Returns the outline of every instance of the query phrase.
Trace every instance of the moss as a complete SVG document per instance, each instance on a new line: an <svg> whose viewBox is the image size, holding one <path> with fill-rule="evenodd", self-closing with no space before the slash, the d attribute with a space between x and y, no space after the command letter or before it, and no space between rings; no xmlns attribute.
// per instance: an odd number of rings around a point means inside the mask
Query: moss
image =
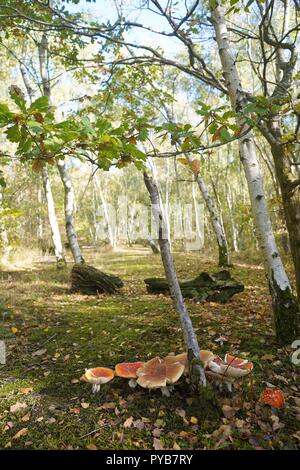
<svg viewBox="0 0 300 470"><path fill-rule="evenodd" d="M99 449L153 449L153 429L160 429L160 439L166 448L172 448L175 442L184 449L214 448L221 437L214 438L211 434L222 425L220 408L225 397L216 390L214 398L209 387L193 393L183 379L168 399L158 391L149 392L142 389L130 389L126 381L118 378L102 388L99 394L93 395L89 384L76 382L86 367L101 366L113 367L118 362L139 359L144 360L156 355L163 356L171 352L180 353L184 348L179 319L168 296L153 296L146 293L143 281L144 277L164 275L160 259L151 254L131 253L86 254L87 262L120 276L126 282L119 295L92 297L69 293L69 268L58 272L54 264L42 263L32 266L32 271L10 272L11 279L2 279L1 292L13 291L15 296L5 301L15 314L1 323L1 339L6 338L9 353L7 365L0 368L0 430L4 429L8 421L14 426L0 433L0 449L10 443L14 449L85 449L87 445L94 444ZM187 303L202 349L211 349L222 356L228 349L247 353L249 358L256 357L254 373L254 400L259 396L263 381L269 380L270 362L259 360L266 352L278 356L276 343L271 334L271 312L267 291L264 286L264 272L254 265L240 264L236 260L234 274L245 282L247 289L228 305ZM174 256L179 276L188 277L196 275L200 269L211 272L217 267L197 254L187 260L185 252ZM284 446L295 446L298 423L293 415L287 414L280 420L286 425L279 434ZM252 448L250 443L234 431L233 442L225 441L223 448ZM291 376L291 366L288 356L277 357L282 362L275 371L279 374ZM130 416L143 422L143 428L124 428L124 423ZM214 340L217 336L230 330L229 342L220 347ZM18 402L25 402L29 407L15 414L9 412L10 406ZM255 409L255 404L246 383L242 390L243 396ZM11 439L23 427L29 428L27 435L19 439ZM259 426L254 420L251 424L254 435L260 436ZM239 412L239 419L251 419L245 410ZM31 416L28 422L20 420L30 410ZM112 408L101 408L106 403L114 403ZM197 426L191 423L191 416L198 419ZM277 437L273 435L274 446L279 446ZM81 402L89 403L89 408L83 409ZM39 350L47 350L42 355L34 355ZM18 328L16 335L11 332L12 326ZM21 389L32 388L26 395ZM180 410L184 410L185 417L180 416Z"/></svg>
<svg viewBox="0 0 300 470"><path fill-rule="evenodd" d="M296 339L299 333L300 321L299 305L290 288L288 287L283 291L277 284L272 272L272 277L271 288L274 294L273 307L274 324L277 341L282 345L289 345Z"/></svg>

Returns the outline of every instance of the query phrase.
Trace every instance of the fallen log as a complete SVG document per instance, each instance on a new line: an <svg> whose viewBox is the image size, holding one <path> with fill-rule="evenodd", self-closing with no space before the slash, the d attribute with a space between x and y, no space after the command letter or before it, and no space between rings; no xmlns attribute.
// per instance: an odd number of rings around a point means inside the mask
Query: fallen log
<svg viewBox="0 0 300 470"><path fill-rule="evenodd" d="M107 293L112 294L116 292L119 288L123 287L123 282L119 277L109 274L103 272L93 267L86 264L74 264L71 274L71 292L78 292L89 295L94 295L100 293Z"/></svg>
<svg viewBox="0 0 300 470"><path fill-rule="evenodd" d="M191 298L197 301L212 301L221 303L225 303L230 300L232 296L244 290L244 285L241 283L233 279L229 271L224 270L212 275L205 272L203 272L194 279L178 281L179 282L183 297L187 298ZM148 292L158 294L162 293L167 294L169 293L169 287L166 278L148 278L144 280Z"/></svg>

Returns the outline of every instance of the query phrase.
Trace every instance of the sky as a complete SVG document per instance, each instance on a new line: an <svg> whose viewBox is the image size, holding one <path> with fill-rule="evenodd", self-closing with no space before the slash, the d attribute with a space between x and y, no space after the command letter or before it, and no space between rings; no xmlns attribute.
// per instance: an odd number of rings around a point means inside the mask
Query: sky
<svg viewBox="0 0 300 470"><path fill-rule="evenodd" d="M180 41L174 38L170 38L149 32L140 28L134 28L128 35L129 41L155 47L160 47L164 49L168 55L176 55L182 48ZM88 13L102 21L109 20L113 23L117 19L116 10L113 0L97 0L91 3L85 0L81 0L77 5L66 3L66 9L71 12L80 12L82 11ZM168 30L168 26L166 21L158 15L146 10L141 11L134 7L138 2L134 0L132 1L124 0L124 9L126 12L126 19L146 25L156 30Z"/></svg>

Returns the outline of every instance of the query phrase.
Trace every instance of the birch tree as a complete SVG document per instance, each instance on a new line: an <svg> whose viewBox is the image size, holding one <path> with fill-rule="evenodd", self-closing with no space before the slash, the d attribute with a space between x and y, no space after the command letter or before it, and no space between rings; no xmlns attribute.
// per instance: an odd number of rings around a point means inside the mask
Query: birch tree
<svg viewBox="0 0 300 470"><path fill-rule="evenodd" d="M256 232L264 258L270 291L272 298L273 312L277 338L282 343L289 343L296 337L298 325L299 311L297 302L293 295L292 290L277 248L264 192L261 171L257 157L253 134L249 127L242 118L237 118L237 122L243 136L239 138L239 144L240 156L246 176L256 228ZM238 111L244 108L248 102L242 86L229 41L224 9L219 1L213 2L215 7L211 9L212 15L212 21L216 35L216 39L226 85L233 110Z"/></svg>

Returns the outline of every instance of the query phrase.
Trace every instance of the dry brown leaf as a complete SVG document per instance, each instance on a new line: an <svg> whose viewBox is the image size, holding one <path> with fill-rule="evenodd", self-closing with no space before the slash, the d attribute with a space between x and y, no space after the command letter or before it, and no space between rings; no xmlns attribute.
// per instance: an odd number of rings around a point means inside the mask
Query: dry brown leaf
<svg viewBox="0 0 300 470"><path fill-rule="evenodd" d="M228 405L223 405L222 408L223 413L226 418L229 419L235 415L236 411L235 409Z"/></svg>
<svg viewBox="0 0 300 470"><path fill-rule="evenodd" d="M32 387L28 387L26 388L22 388L19 390L20 394L25 395L27 395L33 391Z"/></svg>
<svg viewBox="0 0 300 470"><path fill-rule="evenodd" d="M89 450L98 450L97 446L94 444L89 444L85 447Z"/></svg>
<svg viewBox="0 0 300 470"><path fill-rule="evenodd" d="M164 450L164 448L163 444L160 439L156 438L154 438L153 442L153 446L154 450Z"/></svg>
<svg viewBox="0 0 300 470"><path fill-rule="evenodd" d="M10 407L10 411L11 413L15 413L22 409L27 408L27 404L23 402L21 403L22 402L17 402L17 403L13 405Z"/></svg>
<svg viewBox="0 0 300 470"><path fill-rule="evenodd" d="M126 428L130 428L132 426L133 422L133 417L131 416L128 418L127 418L123 424L123 427Z"/></svg>
<svg viewBox="0 0 300 470"><path fill-rule="evenodd" d="M12 439L19 439L21 437L25 436L28 432L28 428L23 428L17 432L13 437Z"/></svg>

